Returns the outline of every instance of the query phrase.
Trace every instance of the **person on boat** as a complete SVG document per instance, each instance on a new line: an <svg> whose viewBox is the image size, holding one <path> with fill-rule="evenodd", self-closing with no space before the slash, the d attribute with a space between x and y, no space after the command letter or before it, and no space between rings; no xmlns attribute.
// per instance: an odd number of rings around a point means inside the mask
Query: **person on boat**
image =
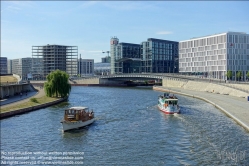
<svg viewBox="0 0 249 166"><path fill-rule="evenodd" d="M165 109L168 105L166 101L165 100L165 105L164 103Z"/></svg>

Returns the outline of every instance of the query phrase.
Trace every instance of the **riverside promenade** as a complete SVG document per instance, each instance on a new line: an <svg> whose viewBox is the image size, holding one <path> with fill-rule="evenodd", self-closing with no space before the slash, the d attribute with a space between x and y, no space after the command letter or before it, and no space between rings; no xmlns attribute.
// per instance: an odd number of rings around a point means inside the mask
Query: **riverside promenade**
<svg viewBox="0 0 249 166"><path fill-rule="evenodd" d="M44 89L40 89L38 86L34 86L34 87L37 91L32 92L28 92L27 95L27 97L25 93L24 93L21 98L18 94L18 96L13 96L9 98L1 100L0 103L0 107L3 108L12 106L23 103L28 102L31 97L39 98L45 96L45 94Z"/></svg>
<svg viewBox="0 0 249 166"><path fill-rule="evenodd" d="M163 91L178 94L184 95L186 96L198 98L202 100L206 101L210 103L222 111L228 116L230 117L243 127L248 131L249 131L249 101L247 101L247 98L241 98L228 95L225 95L207 92L189 90L181 88L171 87L154 86L152 90Z"/></svg>
<svg viewBox="0 0 249 166"><path fill-rule="evenodd" d="M64 101L69 97L62 98L59 98L55 100L40 104L23 108L11 111L6 111L2 112L2 109L7 109L13 107L14 107L19 104L24 104L28 102L31 97L40 98L44 96L45 96L45 94L44 89L39 89L38 92L35 93L37 94L31 93L28 95L28 94L23 97L24 96L20 96L20 98L14 97L6 99L8 100L1 101L1 104L0 119L2 119L6 118L20 114L21 114L33 111L46 107L54 105ZM36 89L38 89L37 87Z"/></svg>

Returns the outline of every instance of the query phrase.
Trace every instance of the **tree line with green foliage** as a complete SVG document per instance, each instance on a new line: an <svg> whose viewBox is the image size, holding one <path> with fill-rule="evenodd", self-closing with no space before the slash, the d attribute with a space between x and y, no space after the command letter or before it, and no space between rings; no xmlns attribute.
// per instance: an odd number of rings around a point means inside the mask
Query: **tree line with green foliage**
<svg viewBox="0 0 249 166"><path fill-rule="evenodd" d="M45 89L46 96L51 97L57 97L55 98L61 97L63 98L69 96L71 90L71 86L68 81L69 77L69 75L65 72L57 69L49 74L46 78L47 78L47 82L45 82L44 87L44 91Z"/></svg>
<svg viewBox="0 0 249 166"><path fill-rule="evenodd" d="M233 76L233 72L230 70L226 72L228 73L226 74L229 81ZM242 71L237 71L236 76L237 79L235 80L240 80L242 76ZM249 71L247 71L246 77L249 78Z"/></svg>

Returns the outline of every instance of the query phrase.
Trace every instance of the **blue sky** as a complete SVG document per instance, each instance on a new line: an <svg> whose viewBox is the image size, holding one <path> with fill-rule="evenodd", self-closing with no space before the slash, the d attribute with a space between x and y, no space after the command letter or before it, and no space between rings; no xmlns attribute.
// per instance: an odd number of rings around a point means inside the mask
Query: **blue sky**
<svg viewBox="0 0 249 166"><path fill-rule="evenodd" d="M1 56L10 59L32 57L32 46L51 44L78 46L78 53L85 59L94 59L95 62L100 62L102 57L107 56L101 52L110 50L110 37L117 36L120 42L136 43L139 44L149 38L155 38L176 41L187 40L194 37L198 37L230 31L243 32L249 33L249 2L243 1L148 1L53 1L1 1Z"/></svg>

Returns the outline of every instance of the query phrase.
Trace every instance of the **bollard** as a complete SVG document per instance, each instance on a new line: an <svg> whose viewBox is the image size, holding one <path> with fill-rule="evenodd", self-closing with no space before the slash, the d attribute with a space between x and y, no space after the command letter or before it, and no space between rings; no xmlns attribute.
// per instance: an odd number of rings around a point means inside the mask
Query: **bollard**
<svg viewBox="0 0 249 166"><path fill-rule="evenodd" d="M248 102L249 100L249 95L248 97Z"/></svg>

